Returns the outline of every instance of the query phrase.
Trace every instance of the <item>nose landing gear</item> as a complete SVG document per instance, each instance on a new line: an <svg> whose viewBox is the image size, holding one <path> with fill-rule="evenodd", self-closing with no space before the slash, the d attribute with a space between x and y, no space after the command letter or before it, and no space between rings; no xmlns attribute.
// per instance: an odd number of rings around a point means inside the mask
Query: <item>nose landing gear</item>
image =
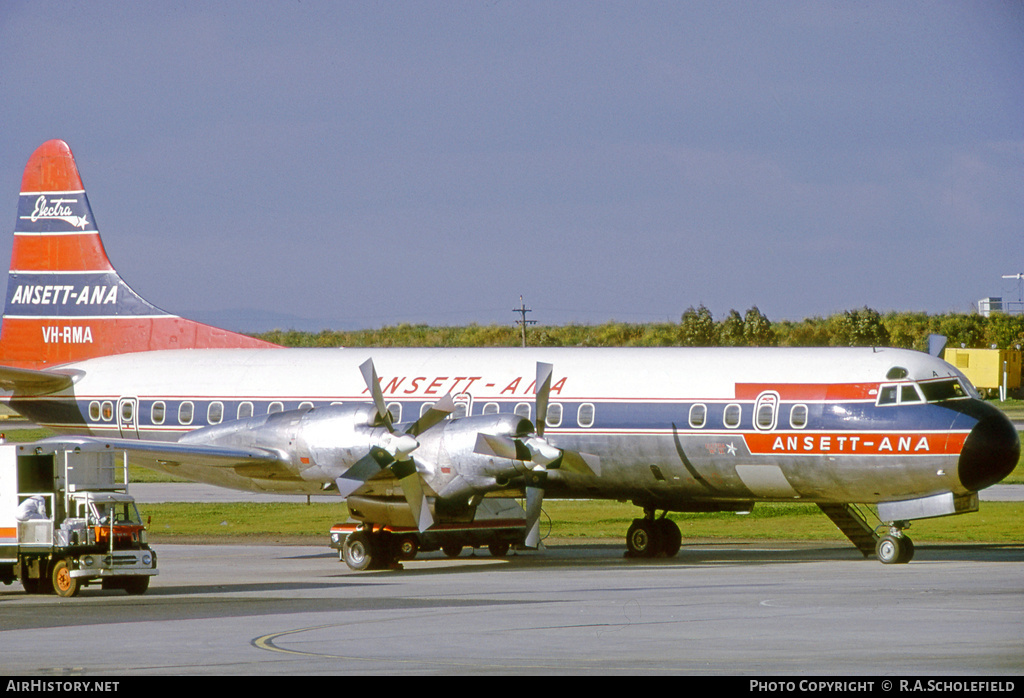
<svg viewBox="0 0 1024 698"><path fill-rule="evenodd" d="M888 525L888 531L883 533L885 526L880 529L875 548L877 559L884 564L901 564L909 562L914 557L914 545L912 540L903 533L903 529L909 526L909 522L903 521L897 521Z"/></svg>

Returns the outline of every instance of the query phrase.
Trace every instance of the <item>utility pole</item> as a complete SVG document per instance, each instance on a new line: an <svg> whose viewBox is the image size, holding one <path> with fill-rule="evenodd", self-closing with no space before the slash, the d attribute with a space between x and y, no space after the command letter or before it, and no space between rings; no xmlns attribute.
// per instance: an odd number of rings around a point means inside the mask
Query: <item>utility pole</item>
<svg viewBox="0 0 1024 698"><path fill-rule="evenodd" d="M536 321L526 319L526 315L528 312L532 312L532 309L526 308L524 304L522 294L520 297L520 307L516 308L513 308L513 312L521 314L521 319L516 321L516 324L521 326L522 336L522 346L526 348L526 326L529 325L536 324Z"/></svg>

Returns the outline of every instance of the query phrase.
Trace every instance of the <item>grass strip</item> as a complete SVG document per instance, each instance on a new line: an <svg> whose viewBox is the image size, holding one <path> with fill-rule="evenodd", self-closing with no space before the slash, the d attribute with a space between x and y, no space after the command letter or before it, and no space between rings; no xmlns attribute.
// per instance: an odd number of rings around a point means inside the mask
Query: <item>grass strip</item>
<svg viewBox="0 0 1024 698"><path fill-rule="evenodd" d="M150 518L149 532L153 542L208 538L214 541L251 537L302 537L327 542L330 526L349 518L344 504L303 503L179 503L149 504L140 507L144 518ZM684 538L761 539L786 540L846 540L816 506L808 504L761 503L748 515L725 513L703 514L670 514L680 527ZM983 502L978 513L915 521L909 531L915 541L1024 543L1024 502ZM542 532L552 538L587 540L609 539L622 540L631 521L640 515L640 509L630 504L606 501L552 501L545 502Z"/></svg>

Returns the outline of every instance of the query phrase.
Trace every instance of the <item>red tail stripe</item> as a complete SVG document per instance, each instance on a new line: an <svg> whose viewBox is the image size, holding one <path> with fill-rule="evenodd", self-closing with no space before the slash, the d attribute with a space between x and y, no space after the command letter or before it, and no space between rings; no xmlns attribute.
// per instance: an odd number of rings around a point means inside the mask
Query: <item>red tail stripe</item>
<svg viewBox="0 0 1024 698"><path fill-rule="evenodd" d="M61 140L50 140L39 147L30 158L24 171L21 188L21 193L38 192L51 192L82 191L84 187L69 146Z"/></svg>
<svg viewBox="0 0 1024 698"><path fill-rule="evenodd" d="M50 319L6 317L3 324L3 365L28 368L73 362L101 356L161 349L194 348L276 348L274 344L174 316L157 318L93 319L85 320L70 318Z"/></svg>
<svg viewBox="0 0 1024 698"><path fill-rule="evenodd" d="M84 234L47 234L15 235L11 261L11 271L114 271L108 259L98 233L93 232Z"/></svg>

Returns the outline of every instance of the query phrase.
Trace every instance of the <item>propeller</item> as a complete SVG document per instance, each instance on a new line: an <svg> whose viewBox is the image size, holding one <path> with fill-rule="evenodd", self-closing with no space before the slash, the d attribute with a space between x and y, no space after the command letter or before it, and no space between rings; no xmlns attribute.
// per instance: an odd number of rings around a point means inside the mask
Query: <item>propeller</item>
<svg viewBox="0 0 1024 698"><path fill-rule="evenodd" d="M362 458L335 480L341 496L346 497L364 484L367 480L388 467L398 480L419 531L423 532L434 523L424 491L422 482L411 454L419 445L416 437L445 419L455 408L451 395L446 395L402 432L396 431L382 392L372 359L368 359L359 367L372 397L377 413L377 420L387 431L377 446L372 446L368 454Z"/></svg>
<svg viewBox="0 0 1024 698"><path fill-rule="evenodd" d="M540 518L549 470L564 469L587 475L600 475L600 461L597 456L558 448L552 445L544 438L553 370L552 364L537 362L534 433L537 435L525 438L502 435L478 434L475 452L533 464L525 477L526 519L526 535L524 543L527 547L536 548L540 542Z"/></svg>

